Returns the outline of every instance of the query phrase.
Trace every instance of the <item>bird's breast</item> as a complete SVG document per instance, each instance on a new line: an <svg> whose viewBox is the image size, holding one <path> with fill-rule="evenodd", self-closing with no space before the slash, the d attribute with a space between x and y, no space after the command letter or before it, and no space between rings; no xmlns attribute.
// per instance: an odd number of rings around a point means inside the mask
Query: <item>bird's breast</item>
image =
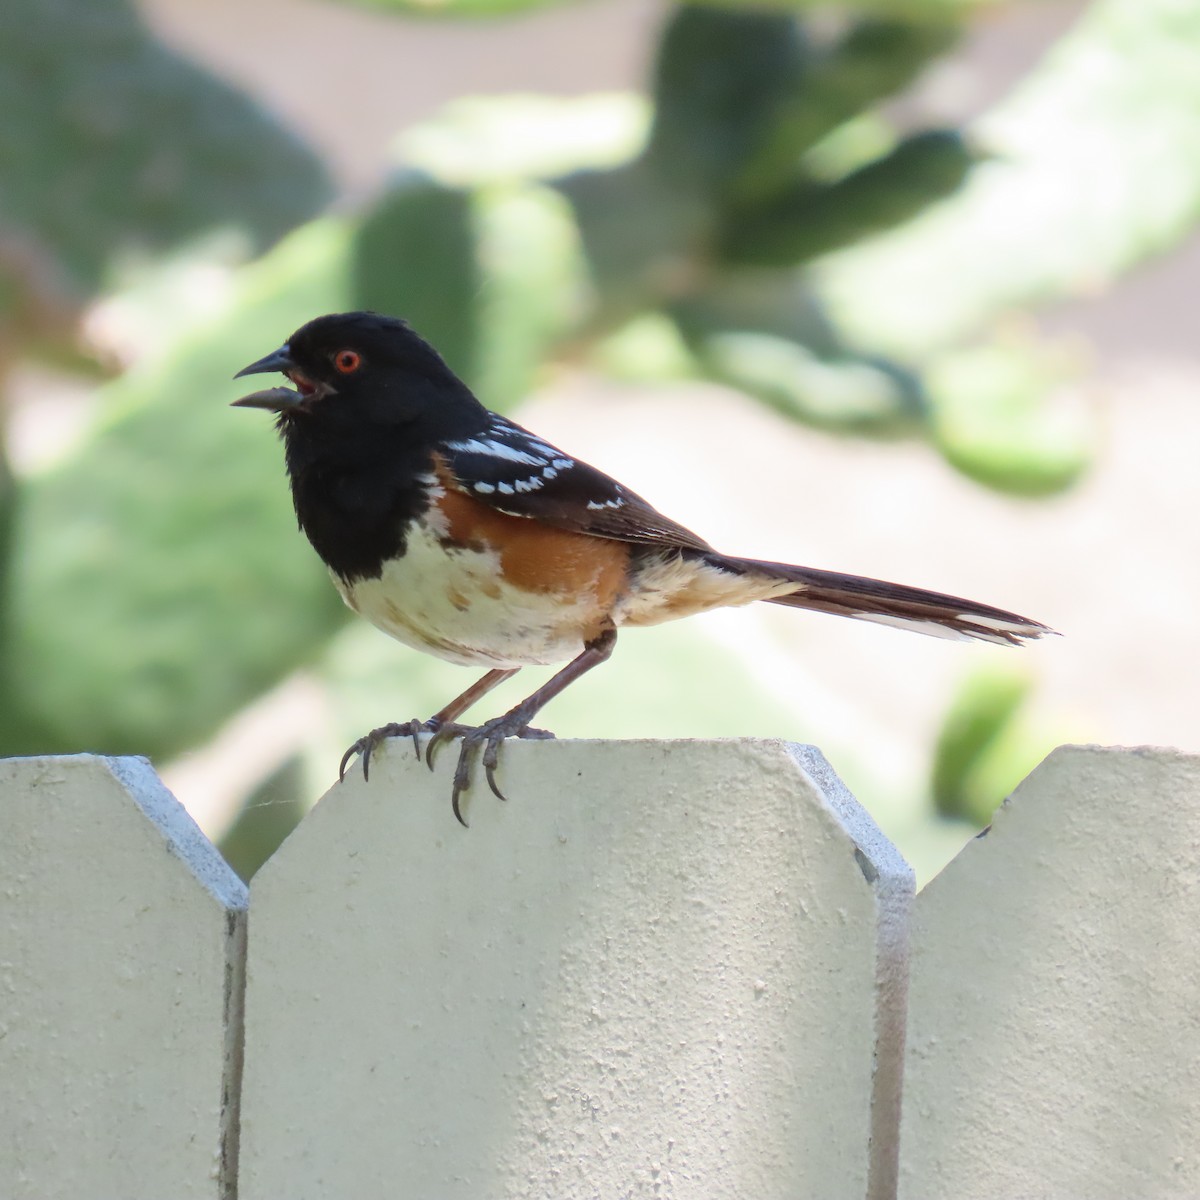
<svg viewBox="0 0 1200 1200"><path fill-rule="evenodd" d="M612 611L623 589L629 554L624 545L543 526L538 522L489 511L472 499L450 491L437 495L427 513L411 522L404 538L404 553L385 561L377 577L334 580L348 605L386 633L404 643L458 664L503 667L557 663L574 657L610 623Z"/></svg>

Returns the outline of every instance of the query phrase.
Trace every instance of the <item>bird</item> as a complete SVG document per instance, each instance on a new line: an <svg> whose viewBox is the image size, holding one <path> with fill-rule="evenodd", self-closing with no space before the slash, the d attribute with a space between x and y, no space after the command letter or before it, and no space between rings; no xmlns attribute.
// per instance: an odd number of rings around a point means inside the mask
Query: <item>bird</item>
<svg viewBox="0 0 1200 1200"><path fill-rule="evenodd" d="M500 747L509 737L551 737L529 724L552 698L610 657L621 628L653 625L720 607L762 601L952 638L1015 645L1055 632L1049 626L1006 610L941 593L849 574L724 554L615 479L486 407L407 321L372 311L320 315L233 377L280 372L289 383L256 391L231 403L275 413L298 524L325 565L346 605L399 642L460 665L487 669L483 676L429 719L385 724L353 742L341 759L339 778L356 754L368 779L371 756L388 737L410 737L420 759L422 733L430 733L424 756L431 769L439 745L461 739L452 785L452 813L465 826L461 803L479 760L493 794L504 799L496 778ZM526 665L562 664L561 670L510 710L475 726L458 723L466 710Z"/></svg>

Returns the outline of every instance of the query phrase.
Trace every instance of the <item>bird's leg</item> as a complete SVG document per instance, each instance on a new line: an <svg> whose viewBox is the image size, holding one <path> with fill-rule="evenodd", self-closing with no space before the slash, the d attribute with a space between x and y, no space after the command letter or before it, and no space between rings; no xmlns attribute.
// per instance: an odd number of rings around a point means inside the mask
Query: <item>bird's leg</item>
<svg viewBox="0 0 1200 1200"><path fill-rule="evenodd" d="M339 766L339 780L344 777L347 764L356 753L361 754L364 781L369 778L369 762L372 754L385 739L393 737L411 737L418 760L420 760L420 747L418 736L421 732L433 732L434 736L427 748L427 758L430 749L446 729L451 730L458 728L453 724L454 720L490 691L517 672L521 668L504 668L491 670L424 723L416 719L401 723L391 723L373 730L356 741L345 752Z"/></svg>
<svg viewBox="0 0 1200 1200"><path fill-rule="evenodd" d="M570 662L533 693L509 711L474 728L458 728L455 732L462 736L462 744L453 780L452 805L455 817L465 826L460 807L460 796L470 786L472 762L480 747L487 780L492 792L500 799L505 799L495 781L499 747L507 737L527 735L547 736L541 732L529 730L529 722L545 705L581 676L610 657L616 642L616 629L610 628L585 645L583 652Z"/></svg>
<svg viewBox="0 0 1200 1200"><path fill-rule="evenodd" d="M423 724L422 730L431 732L432 736L426 746L426 760L432 770L432 753L443 741L453 737L462 727L455 724L457 718L484 696L500 684L517 673L520 667L493 669ZM420 758L419 746L414 732L414 744L417 748L417 757Z"/></svg>

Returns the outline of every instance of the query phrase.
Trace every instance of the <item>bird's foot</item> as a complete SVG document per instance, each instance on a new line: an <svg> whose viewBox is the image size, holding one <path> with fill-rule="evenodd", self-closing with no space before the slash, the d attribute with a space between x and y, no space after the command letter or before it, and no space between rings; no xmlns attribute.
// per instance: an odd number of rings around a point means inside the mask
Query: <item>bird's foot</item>
<svg viewBox="0 0 1200 1200"><path fill-rule="evenodd" d="M460 738L461 744L452 784L452 809L457 820L465 827L467 823L462 815L460 801L462 794L470 787L473 765L477 756L482 763L489 787L498 799L507 800L498 787L495 777L500 746L509 737L538 740L554 739L554 734L545 730L533 728L526 724L524 715L517 710L475 726L447 723L438 728L426 746L426 764L433 770L435 752L447 741Z"/></svg>
<svg viewBox="0 0 1200 1200"><path fill-rule="evenodd" d="M360 754L364 780L369 780L369 763L373 754L385 740L394 737L411 737L418 762L421 757L419 735L424 732L435 732L435 737L442 725L433 718L422 722L415 718L404 723L391 723L373 730L356 740L344 753L339 765L339 780L344 778L347 766L354 755Z"/></svg>

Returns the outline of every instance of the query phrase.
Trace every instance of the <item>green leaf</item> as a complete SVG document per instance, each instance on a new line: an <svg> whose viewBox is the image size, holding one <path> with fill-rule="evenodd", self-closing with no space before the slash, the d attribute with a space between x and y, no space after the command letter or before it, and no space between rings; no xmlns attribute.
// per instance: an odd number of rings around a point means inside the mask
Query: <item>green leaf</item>
<svg viewBox="0 0 1200 1200"><path fill-rule="evenodd" d="M823 264L823 289L842 328L887 350L923 355L973 334L996 315L1031 302L1092 295L1134 265L1177 244L1195 228L1200 213L1200 6L1171 0L1096 0L1017 90L977 124L971 134L993 154L956 198L905 228Z"/></svg>
<svg viewBox="0 0 1200 1200"><path fill-rule="evenodd" d="M806 70L794 73L775 110L768 117L753 154L739 168L730 191L740 202L768 196L794 181L802 156L837 129L910 84L934 57L952 48L960 33L955 23L905 22L893 20L860 21L831 46L816 52Z"/></svg>
<svg viewBox="0 0 1200 1200"><path fill-rule="evenodd" d="M74 303L98 289L122 263L223 227L239 231L253 247L262 247L314 213L331 195L327 176L309 150L265 115L251 100L151 39L132 6L122 0L7 0L0 13L0 238L20 250L22 283L45 304Z"/></svg>
<svg viewBox="0 0 1200 1200"><path fill-rule="evenodd" d="M931 205L951 195L961 186L975 160L970 150L954 131L930 131L909 136L887 155L830 184L801 183L768 202L731 211L721 232L718 253L725 262L780 267L804 262L832 252L915 217Z"/></svg>

